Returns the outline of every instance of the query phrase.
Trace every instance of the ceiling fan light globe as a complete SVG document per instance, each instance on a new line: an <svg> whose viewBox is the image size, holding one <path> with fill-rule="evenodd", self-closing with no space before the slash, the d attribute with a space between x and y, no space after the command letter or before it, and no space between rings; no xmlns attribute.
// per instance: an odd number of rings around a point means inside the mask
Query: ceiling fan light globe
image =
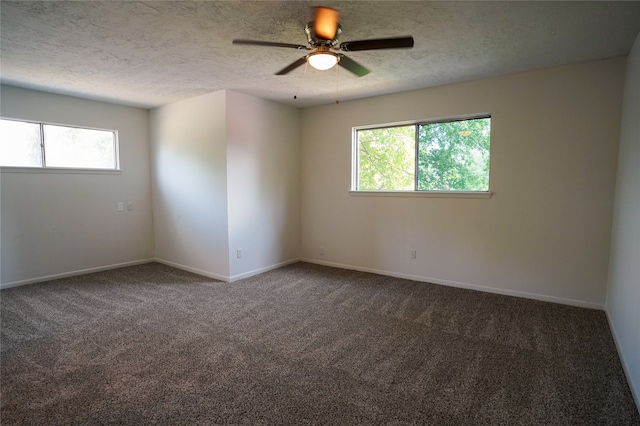
<svg viewBox="0 0 640 426"><path fill-rule="evenodd" d="M314 68L318 70L327 70L331 68L337 64L338 60L337 56L329 53L316 53L308 56L308 63Z"/></svg>

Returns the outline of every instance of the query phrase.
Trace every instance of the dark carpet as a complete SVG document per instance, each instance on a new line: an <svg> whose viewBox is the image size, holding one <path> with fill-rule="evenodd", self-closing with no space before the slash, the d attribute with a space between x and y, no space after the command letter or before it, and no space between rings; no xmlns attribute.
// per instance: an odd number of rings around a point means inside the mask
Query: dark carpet
<svg viewBox="0 0 640 426"><path fill-rule="evenodd" d="M303 263L299 263L233 283L220 282L158 264L149 264L1 290L1 422L6 425L105 424L229 424L266 425L342 424L519 425L639 425L640 421L603 312L453 288Z"/></svg>

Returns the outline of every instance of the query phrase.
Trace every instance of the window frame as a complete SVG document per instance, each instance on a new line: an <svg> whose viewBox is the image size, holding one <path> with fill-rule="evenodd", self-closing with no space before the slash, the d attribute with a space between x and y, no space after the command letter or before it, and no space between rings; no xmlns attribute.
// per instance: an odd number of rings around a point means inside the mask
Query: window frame
<svg viewBox="0 0 640 426"><path fill-rule="evenodd" d="M418 165L419 145L418 140L419 126L424 125L490 118L492 125L491 132L493 132L493 119L490 113L473 114L418 120L414 120L380 124L356 126L352 127L352 151L350 195L368 196L415 197L440 198L490 198L493 193L491 189L491 180L489 177L489 188L485 191L461 190L417 190L418 184L418 175L417 171ZM415 163L414 190L364 190L358 189L359 163L359 148L358 131L363 130L381 129L407 126L415 126ZM491 159L491 148L490 146L489 158Z"/></svg>
<svg viewBox="0 0 640 426"><path fill-rule="evenodd" d="M39 125L40 155L42 165L38 166L22 166L0 165L0 171L3 173L11 172L24 173L48 173L109 174L120 174L122 171L120 161L119 138L119 130L57 123L0 116L0 120L11 121ZM70 167L48 166L46 164L45 140L44 135L45 133L44 126L51 126L109 132L113 134L113 143L114 163L113 168Z"/></svg>

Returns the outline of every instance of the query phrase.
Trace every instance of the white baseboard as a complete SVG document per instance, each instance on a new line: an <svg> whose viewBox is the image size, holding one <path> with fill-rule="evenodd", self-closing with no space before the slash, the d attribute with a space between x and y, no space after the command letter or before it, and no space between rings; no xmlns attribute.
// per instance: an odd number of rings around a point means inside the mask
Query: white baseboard
<svg viewBox="0 0 640 426"><path fill-rule="evenodd" d="M280 263L257 269L244 273L236 275L230 277L229 281L232 282L247 278L266 272L286 266L295 263L299 262L300 260L299 258L295 258Z"/></svg>
<svg viewBox="0 0 640 426"><path fill-rule="evenodd" d="M153 258L154 261L183 270L205 276L211 278L226 282L233 282L253 276L291 264L298 262L300 259L296 258L250 271L232 276L228 276L214 273L196 268L191 267L159 258Z"/></svg>
<svg viewBox="0 0 640 426"><path fill-rule="evenodd" d="M135 261L121 263L108 265L97 267L78 270L56 274L44 276L23 280L6 283L0 283L0 289L15 287L30 284L47 281L81 275L97 272L131 266L154 262L154 259L144 259Z"/></svg>
<svg viewBox="0 0 640 426"><path fill-rule="evenodd" d="M629 363L625 357L625 354L620 343L614 324L607 309L605 309L605 313L608 321L609 326L617 351L619 357L631 392L637 407L640 412L640 383L635 383L633 378L630 373Z"/></svg>
<svg viewBox="0 0 640 426"><path fill-rule="evenodd" d="M479 285L452 281L435 278L420 276L356 266L324 261L304 257L299 259L300 261L318 264L327 266L372 273L416 281L425 282L453 287L511 296L561 304L600 310L604 310L604 304L590 302L544 295L491 287Z"/></svg>
<svg viewBox="0 0 640 426"><path fill-rule="evenodd" d="M593 309L604 310L604 305L591 302L556 297L490 287L485 286L401 273L319 260L310 258L297 258L244 273L232 276L226 276L191 267L156 257L152 258L73 271L6 283L0 283L0 289L8 288L73 276L153 262L157 262L183 270L226 282L233 282L301 261L345 269L372 273L417 281L492 293L525 298Z"/></svg>
<svg viewBox="0 0 640 426"><path fill-rule="evenodd" d="M215 273L203 270L185 265L159 258L155 257L153 261L173 267L179 269L190 272L210 278L226 282L230 282L230 277L228 276Z"/></svg>
<svg viewBox="0 0 640 426"><path fill-rule="evenodd" d="M159 258L154 258L146 259L103 266L38 277L29 279L6 283L0 283L0 289L15 287L25 285L86 274L125 267L149 263L156 262L211 278L226 282L233 282L298 262L300 259L296 258L272 265L229 277L224 275L218 274Z"/></svg>

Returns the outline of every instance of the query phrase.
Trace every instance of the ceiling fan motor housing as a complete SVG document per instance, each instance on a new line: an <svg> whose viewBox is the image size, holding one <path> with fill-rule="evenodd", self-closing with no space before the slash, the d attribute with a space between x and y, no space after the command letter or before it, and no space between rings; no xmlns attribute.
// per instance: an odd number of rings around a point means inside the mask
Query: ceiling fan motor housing
<svg viewBox="0 0 640 426"><path fill-rule="evenodd" d="M307 24L304 29L309 45L316 47L317 46L330 46L335 48L339 45L338 36L342 33L341 28L339 24L337 24L336 34L332 40L329 40L318 37L315 32L315 22L313 21Z"/></svg>

